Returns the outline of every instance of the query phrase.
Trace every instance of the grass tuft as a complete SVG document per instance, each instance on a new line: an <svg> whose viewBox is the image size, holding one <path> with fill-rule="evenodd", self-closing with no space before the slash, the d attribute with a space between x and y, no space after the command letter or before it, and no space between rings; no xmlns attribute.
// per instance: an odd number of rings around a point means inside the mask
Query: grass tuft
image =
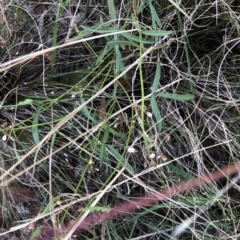
<svg viewBox="0 0 240 240"><path fill-rule="evenodd" d="M239 160L240 151L239 136L239 44L238 1L195 1L133 0L31 1L5 1L0 2L0 163L1 208L0 221L1 230L0 238L33 239L39 235L46 239L55 237L51 229L59 230L91 215L109 211L124 202L132 202L140 196L151 194L161 189L169 189L204 173L211 172ZM187 191L150 206L143 207L118 218L105 219L99 224L93 223L90 231L75 231L73 235L69 232L64 235L65 239L230 239L238 237L239 201L238 176L227 176L222 181L214 181L209 185Z"/></svg>

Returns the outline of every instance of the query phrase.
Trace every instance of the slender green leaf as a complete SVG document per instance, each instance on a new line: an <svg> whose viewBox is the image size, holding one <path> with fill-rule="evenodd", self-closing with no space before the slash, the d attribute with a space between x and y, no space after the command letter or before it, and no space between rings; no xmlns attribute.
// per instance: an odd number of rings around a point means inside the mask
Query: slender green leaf
<svg viewBox="0 0 240 240"><path fill-rule="evenodd" d="M122 164L125 168L126 166L126 169L129 173L134 174L134 170L133 168L127 161L114 147L110 145L108 145L108 147L111 152L115 157L118 161L122 160Z"/></svg>
<svg viewBox="0 0 240 240"><path fill-rule="evenodd" d="M114 136L122 138L124 140L126 140L126 135L122 134L122 133L117 131L113 128L109 128L109 132L113 134Z"/></svg>
<svg viewBox="0 0 240 240"><path fill-rule="evenodd" d="M158 14L152 4L151 1L149 1L149 5L151 13L152 20L152 24L155 25L156 22L158 26L158 28L160 28L162 27L161 20L159 18ZM154 30L156 30L155 27Z"/></svg>
<svg viewBox="0 0 240 240"><path fill-rule="evenodd" d="M130 41L132 42L124 40L123 40L114 40L107 42L108 47L109 46L116 45L128 46L132 46L138 48L139 48L139 45L134 42Z"/></svg>
<svg viewBox="0 0 240 240"><path fill-rule="evenodd" d="M61 195L58 195L52 199L52 204L50 203L46 204L48 205L46 206L41 214L41 215L45 215L50 213L50 207L51 205L54 206L56 205L57 201L59 201L61 197Z"/></svg>
<svg viewBox="0 0 240 240"><path fill-rule="evenodd" d="M140 33L141 29L139 22L137 21L136 20L134 15L132 15L132 18L133 24L138 31L139 31Z"/></svg>
<svg viewBox="0 0 240 240"><path fill-rule="evenodd" d="M96 123L96 121L92 115L90 113L87 107L88 106L86 106L81 109L83 110L81 110L84 115L90 120L95 123ZM85 103L85 102L84 98L81 98L81 104Z"/></svg>
<svg viewBox="0 0 240 240"><path fill-rule="evenodd" d="M31 99L25 99L24 101L20 101L17 105L18 106L22 106L29 105L33 104L33 100Z"/></svg>
<svg viewBox="0 0 240 240"><path fill-rule="evenodd" d="M41 229L40 228L36 228L32 234L30 238L30 240L33 240L37 238L35 237L39 237L41 233Z"/></svg>
<svg viewBox="0 0 240 240"><path fill-rule="evenodd" d="M172 164L174 163L169 163L169 164L168 166L171 171L176 174L180 176L181 177L183 177L183 179L188 180L192 178L193 176L186 171L185 171L181 168L176 165Z"/></svg>
<svg viewBox="0 0 240 240"><path fill-rule="evenodd" d="M37 144L40 142L40 141L38 129L39 117L43 107L43 105L41 105L38 109L34 116L33 115L32 129L32 133L33 139L36 145Z"/></svg>
<svg viewBox="0 0 240 240"><path fill-rule="evenodd" d="M104 128L104 134L103 138L102 143L106 144L108 142L109 136L109 126L108 126Z"/></svg>
<svg viewBox="0 0 240 240"><path fill-rule="evenodd" d="M134 41L140 44L140 38L137 36L127 33L121 33L121 35L130 41ZM151 41L150 41L142 39L141 43L144 44L152 44L155 42Z"/></svg>
<svg viewBox="0 0 240 240"><path fill-rule="evenodd" d="M71 42L79 40L79 39L83 39L83 38L88 36L90 35L94 32L96 32L96 29L106 29L106 28L111 26L111 22L108 22L104 23L101 16L100 17L101 24L97 24L93 26L95 27L89 27L81 25L83 26L81 27L85 29L81 31L76 30L78 35L69 39L66 40L66 42ZM110 30L109 28L108 30ZM110 32L112 32L111 30Z"/></svg>
<svg viewBox="0 0 240 240"><path fill-rule="evenodd" d="M104 34L105 33L111 33L116 32L118 31L118 27L101 28L95 28L97 27L93 28L89 27L82 25L81 24L81 28L84 28L82 29L87 30L93 33L93 32L96 33Z"/></svg>
<svg viewBox="0 0 240 240"><path fill-rule="evenodd" d="M170 34L174 31L169 31L159 30L157 31L151 30L147 31L142 31L142 34L150 36L154 36L158 37L171 35Z"/></svg>
<svg viewBox="0 0 240 240"><path fill-rule="evenodd" d="M152 27L154 31L157 31L157 28L160 28L161 30L161 22L156 11L151 2L152 1L149 1L149 5L151 13L152 19ZM158 39L158 37L155 37L155 43L157 43ZM157 25L159 26L156 26Z"/></svg>
<svg viewBox="0 0 240 240"><path fill-rule="evenodd" d="M106 154L106 145L105 144L101 144L100 149L100 155L99 166L100 168L104 165L103 164Z"/></svg>
<svg viewBox="0 0 240 240"><path fill-rule="evenodd" d="M114 45L114 48L116 56L116 73L119 74L120 70L120 69L124 67L124 62L123 64L122 56L120 50L119 45ZM116 34L114 37L114 40L118 41L116 40L118 40L118 36Z"/></svg>
<svg viewBox="0 0 240 240"><path fill-rule="evenodd" d="M103 25L104 25L104 21L102 17L102 15L99 16L100 24Z"/></svg>
<svg viewBox="0 0 240 240"><path fill-rule="evenodd" d="M101 145L100 150L100 159L99 164L100 168L102 167L106 154L106 144L109 138L109 127L108 125L105 129L104 127L104 134Z"/></svg>
<svg viewBox="0 0 240 240"><path fill-rule="evenodd" d="M187 101L192 100L196 97L192 94L175 94L164 92L166 93L160 93L159 96L166 98L167 98L179 101Z"/></svg>
<svg viewBox="0 0 240 240"><path fill-rule="evenodd" d="M159 108L159 104L157 103L155 95L152 95L150 101L151 106L154 117L155 116L157 123L157 127L159 134L162 130L162 120L161 113ZM161 71L160 64L161 63L157 62L156 72L155 73L154 80L152 86L152 92L154 93L156 92L158 88L161 75Z"/></svg>
<svg viewBox="0 0 240 240"><path fill-rule="evenodd" d="M55 146L54 145L57 134L57 132L54 132L51 139L51 147Z"/></svg>
<svg viewBox="0 0 240 240"><path fill-rule="evenodd" d="M85 212L89 211L92 212L108 212L112 209L105 207L96 206L92 207L88 207L83 209L82 211Z"/></svg>
<svg viewBox="0 0 240 240"><path fill-rule="evenodd" d="M155 93L158 88L161 75L161 71L160 64L161 63L157 62L156 70L153 83L152 86L152 93Z"/></svg>
<svg viewBox="0 0 240 240"><path fill-rule="evenodd" d="M152 96L150 100L150 102L153 114L155 116L157 123L156 122L157 128L159 133L161 133L162 129L162 121L161 112L160 114L159 106L156 100L155 96Z"/></svg>
<svg viewBox="0 0 240 240"><path fill-rule="evenodd" d="M96 67L102 60L103 62L103 58L113 49L113 46L109 46L107 44L98 56L97 60L95 64Z"/></svg>
<svg viewBox="0 0 240 240"><path fill-rule="evenodd" d="M88 36L91 35L92 31L86 30L81 30L83 31L78 31L78 35L69 39L66 40L66 42L71 42L76 41L80 39L84 39L83 38Z"/></svg>
<svg viewBox="0 0 240 240"><path fill-rule="evenodd" d="M113 0L109 0L107 1L108 3L108 7L110 19L115 22L116 20L116 10L115 9Z"/></svg>
<svg viewBox="0 0 240 240"><path fill-rule="evenodd" d="M146 7L146 1L142 0L141 2L140 0L140 6L139 4L137 14L140 14Z"/></svg>

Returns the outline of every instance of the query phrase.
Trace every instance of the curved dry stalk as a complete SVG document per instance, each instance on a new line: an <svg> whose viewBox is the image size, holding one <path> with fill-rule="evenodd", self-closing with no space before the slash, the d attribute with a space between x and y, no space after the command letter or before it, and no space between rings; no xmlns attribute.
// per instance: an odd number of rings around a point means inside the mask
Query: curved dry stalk
<svg viewBox="0 0 240 240"><path fill-rule="evenodd" d="M211 173L207 173L197 178L193 178L187 181L183 181L183 182L177 185L158 192L147 194L143 196L136 198L130 202L131 201L125 201L125 202L114 207L108 212L96 213L91 214L82 221L77 220L75 223L68 226L64 228L60 231L58 231L58 236L65 233L72 233L77 230L90 230L91 227L104 221L120 217L124 215L135 211L142 208L150 206L154 204L159 201L166 201L166 200L184 192L190 190L200 187L204 184L209 184L219 180L224 177L228 177L233 174L240 172L240 162L235 162L230 165L222 168ZM51 228L42 227L42 234L35 239L38 240L43 239L43 237L47 237L49 239L54 236L55 229ZM69 234L64 238L66 240L70 238Z"/></svg>

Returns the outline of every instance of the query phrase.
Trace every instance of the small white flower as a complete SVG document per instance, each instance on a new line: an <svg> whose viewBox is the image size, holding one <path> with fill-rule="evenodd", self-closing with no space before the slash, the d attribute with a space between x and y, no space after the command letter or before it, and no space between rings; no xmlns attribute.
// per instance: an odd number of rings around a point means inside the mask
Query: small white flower
<svg viewBox="0 0 240 240"><path fill-rule="evenodd" d="M117 122L114 124L114 128L117 128L120 123L118 122Z"/></svg>
<svg viewBox="0 0 240 240"><path fill-rule="evenodd" d="M5 133L2 138L2 141L6 141L7 139L7 135Z"/></svg>
<svg viewBox="0 0 240 240"><path fill-rule="evenodd" d="M135 148L131 147L129 147L128 150L129 153L134 153L138 152Z"/></svg>
<svg viewBox="0 0 240 240"><path fill-rule="evenodd" d="M155 153L151 153L149 157L151 159L155 158Z"/></svg>
<svg viewBox="0 0 240 240"><path fill-rule="evenodd" d="M151 118L152 118L152 113L148 112L146 112L147 116Z"/></svg>

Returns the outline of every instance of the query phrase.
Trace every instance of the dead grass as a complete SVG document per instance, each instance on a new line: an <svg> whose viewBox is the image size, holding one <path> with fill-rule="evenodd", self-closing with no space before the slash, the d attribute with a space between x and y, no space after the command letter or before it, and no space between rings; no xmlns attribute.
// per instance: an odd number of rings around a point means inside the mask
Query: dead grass
<svg viewBox="0 0 240 240"><path fill-rule="evenodd" d="M1 174L0 178L1 192L1 236L7 238L29 239L38 233L43 240L49 237L49 229L57 231L93 215L102 216L113 208L142 195L148 196L161 189L169 189L193 178L231 164L239 160L239 76L238 1L216 1L212 3L203 0L197 3L186 1L143 1L37 1L5 1L0 4L1 16L0 20L1 32L0 44L1 110L0 124L1 138L0 142ZM179 226L182 230L180 239L232 239L238 234L239 202L238 180L226 174L226 179L170 197L166 202L155 202L123 216L105 220L85 231L67 232L64 239L176 239ZM189 222L186 228L182 228L182 222ZM234 183L229 185L231 178Z"/></svg>

